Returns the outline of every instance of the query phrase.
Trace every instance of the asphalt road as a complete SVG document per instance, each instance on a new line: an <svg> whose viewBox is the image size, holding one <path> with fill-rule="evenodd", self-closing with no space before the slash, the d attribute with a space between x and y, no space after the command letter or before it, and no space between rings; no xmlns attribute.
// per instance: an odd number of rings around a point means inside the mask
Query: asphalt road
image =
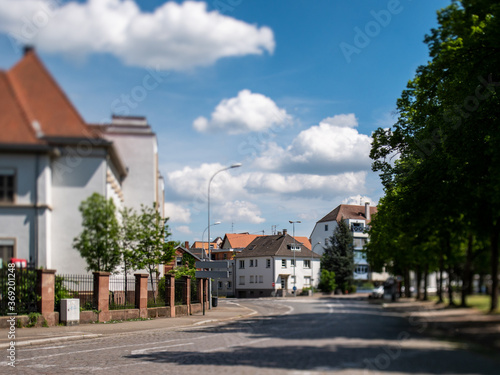
<svg viewBox="0 0 500 375"><path fill-rule="evenodd" d="M220 301L220 303L239 303L258 312L253 317L219 324L207 324L177 329L159 329L79 341L16 349L16 367L12 368L5 362L0 363L0 374L197 374L321 374L325 373L362 374L500 374L500 362L484 354L467 350L458 344L425 338L426 323L386 311L377 305L369 305L367 301L348 299L310 299L298 298Z"/></svg>

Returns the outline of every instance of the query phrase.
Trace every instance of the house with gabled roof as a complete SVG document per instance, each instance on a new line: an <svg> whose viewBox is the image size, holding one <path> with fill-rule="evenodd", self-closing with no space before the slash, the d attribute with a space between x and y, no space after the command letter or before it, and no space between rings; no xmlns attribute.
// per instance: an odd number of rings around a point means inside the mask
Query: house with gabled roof
<svg viewBox="0 0 500 375"><path fill-rule="evenodd" d="M305 288L318 285L320 270L320 256L292 237L285 230L277 235L258 236L251 243L235 256L235 280L236 296L240 298L278 296L292 295L292 293L299 293Z"/></svg>
<svg viewBox="0 0 500 375"><path fill-rule="evenodd" d="M73 240L81 231L81 215L78 209L80 203L95 192L113 200L118 209L123 206L135 207L156 203L161 211L163 207L163 183L158 170L156 137L148 125L131 118L113 118L111 126L93 126L85 122L64 92L46 69L33 49L26 48L23 58L8 71L0 70L0 257L5 262L12 258L25 259L37 267L55 269L60 273L86 273L86 262L72 246ZM140 147L152 150L149 154L140 154L134 151ZM117 139L126 133L129 141L128 145ZM132 138L148 141L134 147Z"/></svg>
<svg viewBox="0 0 500 375"><path fill-rule="evenodd" d="M338 206L318 221L315 226L310 236L314 251L320 255L323 254L325 246L329 245L330 238L337 227L340 220L346 221L350 229L353 236L354 264L355 262L354 277L355 280L366 281L385 281L389 276L386 272L380 273L372 272L365 256L364 246L369 240L369 233L368 231L371 217L377 213L377 207L371 205L367 202L364 206L360 205L352 205L342 204Z"/></svg>

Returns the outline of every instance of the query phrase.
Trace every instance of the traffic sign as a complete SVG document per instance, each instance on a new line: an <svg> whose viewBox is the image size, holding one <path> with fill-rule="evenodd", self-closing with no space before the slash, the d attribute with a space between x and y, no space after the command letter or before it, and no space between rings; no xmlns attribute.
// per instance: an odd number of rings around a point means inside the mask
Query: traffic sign
<svg viewBox="0 0 500 375"><path fill-rule="evenodd" d="M273 281L272 286L273 287L275 287L275 283Z"/></svg>
<svg viewBox="0 0 500 375"><path fill-rule="evenodd" d="M295 285L293 288L293 291L296 291L297 289L297 287Z"/></svg>
<svg viewBox="0 0 500 375"><path fill-rule="evenodd" d="M198 261L196 262L195 263L195 267L205 269L205 268L212 269L228 269L229 267L229 261Z"/></svg>
<svg viewBox="0 0 500 375"><path fill-rule="evenodd" d="M227 271L196 271L195 273L195 277L198 278L210 278L214 279L225 278L229 278L229 272Z"/></svg>

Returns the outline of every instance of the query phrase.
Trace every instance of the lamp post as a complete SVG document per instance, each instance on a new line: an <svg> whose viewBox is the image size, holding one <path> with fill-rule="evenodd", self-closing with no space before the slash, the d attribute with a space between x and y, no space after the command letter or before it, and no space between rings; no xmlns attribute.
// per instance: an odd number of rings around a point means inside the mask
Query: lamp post
<svg viewBox="0 0 500 375"><path fill-rule="evenodd" d="M294 294L294 298L296 295L296 271L295 273L296 265L296 259L295 255L296 249L295 228L295 223L301 223L301 221L289 221L289 223L291 223L293 227L293 236L294 240L293 251L293 258L294 262L293 271L294 286L293 290Z"/></svg>
<svg viewBox="0 0 500 375"><path fill-rule="evenodd" d="M314 292L313 279L314 272L313 274L313 261L314 249L317 245L321 245L321 242L319 241L313 246L311 256L311 290L311 294L315 293Z"/></svg>
<svg viewBox="0 0 500 375"><path fill-rule="evenodd" d="M203 241L204 235L206 231L209 227L206 227L202 235L202 249L203 247ZM218 221L212 224L209 225L211 226L218 225L222 223L219 221ZM207 252L208 254L208 250L210 242L210 238L208 238ZM203 255L203 259L205 259L205 251Z"/></svg>
<svg viewBox="0 0 500 375"><path fill-rule="evenodd" d="M208 185L208 228L207 226L208 232L208 244L209 260L211 260L210 241L210 189L211 183L214 177L219 173L226 170L234 168L241 167L242 163L236 163L222 169L213 174L210 179Z"/></svg>

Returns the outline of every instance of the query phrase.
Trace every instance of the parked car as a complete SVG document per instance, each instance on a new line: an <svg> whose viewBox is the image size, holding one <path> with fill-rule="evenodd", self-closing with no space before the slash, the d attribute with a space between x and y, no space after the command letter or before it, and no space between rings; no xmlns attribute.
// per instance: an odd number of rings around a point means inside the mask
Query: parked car
<svg viewBox="0 0 500 375"><path fill-rule="evenodd" d="M375 299L379 298L383 298L384 294L384 286L382 285L373 289L370 295L370 297Z"/></svg>

